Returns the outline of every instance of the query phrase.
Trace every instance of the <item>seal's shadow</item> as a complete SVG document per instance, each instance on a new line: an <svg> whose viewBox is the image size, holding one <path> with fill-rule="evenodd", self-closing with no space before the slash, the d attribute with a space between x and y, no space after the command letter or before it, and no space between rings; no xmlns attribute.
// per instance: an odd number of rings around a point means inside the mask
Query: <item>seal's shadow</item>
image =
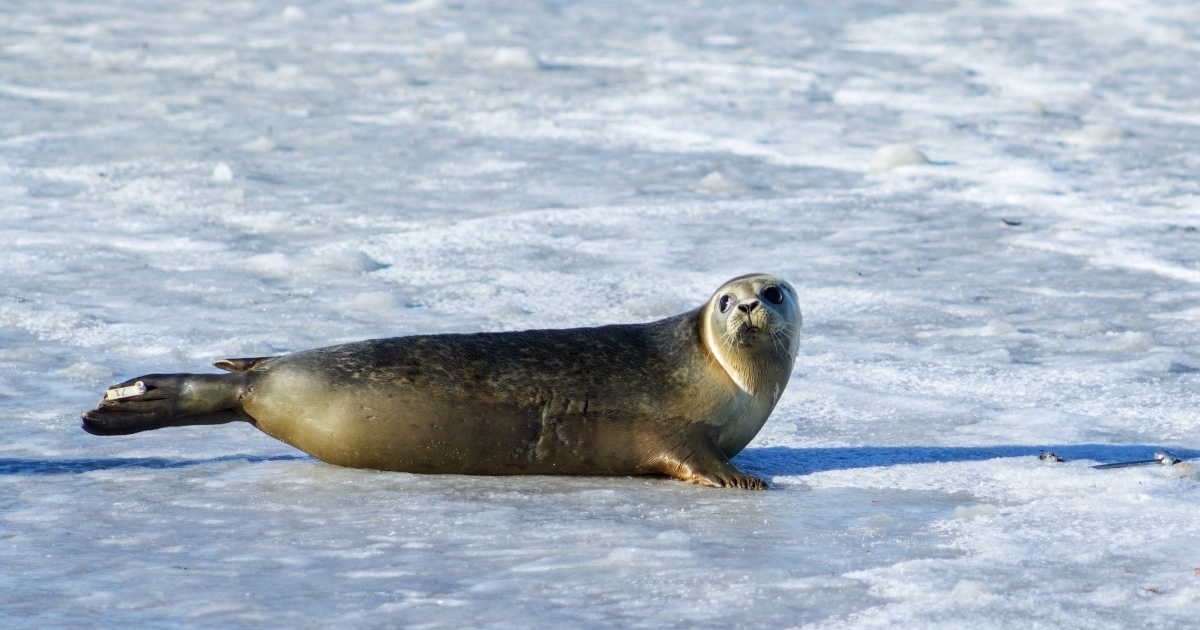
<svg viewBox="0 0 1200 630"><path fill-rule="evenodd" d="M987 460L1008 457L1037 456L1043 451L1052 451L1068 461L1082 459L1104 463L1150 459L1159 447L1150 445L1124 445L1084 444L1072 445L962 447L872 447L798 448L777 446L746 449L733 460L735 464L748 472L765 476L800 476L823 471L894 465ZM279 461L316 460L307 454L269 456L233 455L202 459L135 458L38 459L0 458L0 475L69 475L101 470L129 468L162 469L183 468L227 462L257 463ZM1200 458L1200 451L1171 447L1171 452L1184 459Z"/></svg>
<svg viewBox="0 0 1200 630"><path fill-rule="evenodd" d="M824 471L883 466L984 460L1009 457L1036 456L1043 451L1053 452L1066 460L1091 460L1101 463L1147 460L1153 458L1153 453L1161 447L1149 445L1082 444L1030 446L1005 445L980 447L925 447L921 446L875 447L800 448L776 446L746 449L732 460L734 464L746 471L765 476L799 476ZM1176 448L1169 448L1171 452L1185 460L1200 456L1200 451Z"/></svg>
<svg viewBox="0 0 1200 630"><path fill-rule="evenodd" d="M28 475L32 476L81 474L94 471L127 468L166 469L191 467L224 462L241 461L251 463L275 461L308 460L314 459L306 455L281 455L271 456L232 455L202 459L134 458L37 459L0 458L0 475Z"/></svg>

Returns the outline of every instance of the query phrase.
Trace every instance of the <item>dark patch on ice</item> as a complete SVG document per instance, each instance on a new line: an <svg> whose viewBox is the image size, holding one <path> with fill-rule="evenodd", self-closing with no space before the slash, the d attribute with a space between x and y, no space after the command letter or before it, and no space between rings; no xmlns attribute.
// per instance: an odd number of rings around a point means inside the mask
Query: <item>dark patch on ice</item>
<svg viewBox="0 0 1200 630"><path fill-rule="evenodd" d="M161 469L180 468L235 461L243 461L249 463L257 463L273 461L288 461L314 459L304 455L277 455L273 456L231 455L221 457L202 459L132 458L47 459L0 458L0 475L56 475L79 474L93 471L126 468L140 468Z"/></svg>
<svg viewBox="0 0 1200 630"><path fill-rule="evenodd" d="M976 447L925 447L921 446L808 448L780 447L748 448L735 458L734 463L749 472L771 476L805 475L823 471L896 465L980 461L998 458L1038 456L1044 451L1052 451L1067 461L1086 460L1101 462L1114 462L1152 459L1155 451L1161 449L1163 445L1120 445L1100 444L1056 445L1007 445ZM1200 456L1200 451L1172 447L1171 452L1186 460Z"/></svg>
<svg viewBox="0 0 1200 630"><path fill-rule="evenodd" d="M1173 373L1193 373L1200 372L1200 368L1193 367L1179 362L1172 362L1168 368L1168 372Z"/></svg>

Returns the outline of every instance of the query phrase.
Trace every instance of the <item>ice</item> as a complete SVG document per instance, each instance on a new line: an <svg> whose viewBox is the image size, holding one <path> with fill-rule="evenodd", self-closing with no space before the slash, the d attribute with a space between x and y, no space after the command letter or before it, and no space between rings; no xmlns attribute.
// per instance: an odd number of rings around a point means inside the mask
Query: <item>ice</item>
<svg viewBox="0 0 1200 630"><path fill-rule="evenodd" d="M1030 99L1023 101L1022 105L1026 111L1037 116L1042 116L1046 114L1045 104L1037 100Z"/></svg>
<svg viewBox="0 0 1200 630"><path fill-rule="evenodd" d="M714 193L728 193L737 191L739 188L736 183L729 180L716 170L706 175L696 184L696 188L702 191Z"/></svg>
<svg viewBox="0 0 1200 630"><path fill-rule="evenodd" d="M982 517L994 517L999 514L998 510L995 506L986 504L979 504L981 505L963 506L956 507L953 514L953 518L964 520L971 520Z"/></svg>
<svg viewBox="0 0 1200 630"><path fill-rule="evenodd" d="M232 170L228 164L222 162L213 167L212 176L213 181L221 183L233 181L233 174Z"/></svg>
<svg viewBox="0 0 1200 630"><path fill-rule="evenodd" d="M252 152L265 153L273 151L277 148L275 142L268 138L262 137L248 142L240 146L241 149ZM230 172L230 180L232 177L232 172Z"/></svg>
<svg viewBox="0 0 1200 630"><path fill-rule="evenodd" d="M1111 143L1118 142L1126 138L1128 135L1125 131L1111 124L1101 123L1086 125L1076 133L1073 137L1077 140L1084 143Z"/></svg>
<svg viewBox="0 0 1200 630"><path fill-rule="evenodd" d="M5 626L422 627L1190 627L1200 612L1200 418L1200 160L1198 9L1177 3L915 2L765 3L382 1L247 3L94 3L60 0L10 10L0 22L0 611ZM389 474L330 467L244 426L179 428L111 439L83 434L77 418L111 385L142 374L208 370L217 358L267 356L346 341L405 334L595 325L662 318L699 305L725 279L755 270L782 274L800 290L806 327L797 369L772 418L735 464L772 482L769 493L721 492L661 479L483 478ZM878 149L902 143L933 164L871 172ZM1092 464L1148 459L1163 446L1190 462L1098 471Z"/></svg>
<svg viewBox="0 0 1200 630"><path fill-rule="evenodd" d="M502 68L524 70L537 69L540 65L536 57L525 48L515 47L502 47L497 49L492 53L490 62L493 67Z"/></svg>
<svg viewBox="0 0 1200 630"><path fill-rule="evenodd" d="M876 151L869 164L869 171L884 171L906 166L912 166L928 164L929 160L922 152L912 145L902 143L883 146Z"/></svg>
<svg viewBox="0 0 1200 630"><path fill-rule="evenodd" d="M990 594L985 585L979 581L971 580L960 580L953 588L951 595L955 600L966 601L973 600L981 597Z"/></svg>
<svg viewBox="0 0 1200 630"><path fill-rule="evenodd" d="M444 10L447 6L440 0L414 0L413 2L405 3L390 3L383 6L382 11L390 13L423 14L431 14Z"/></svg>
<svg viewBox="0 0 1200 630"><path fill-rule="evenodd" d="M297 22L306 20L308 16L305 10L297 6L289 5L284 8L281 14L283 20Z"/></svg>

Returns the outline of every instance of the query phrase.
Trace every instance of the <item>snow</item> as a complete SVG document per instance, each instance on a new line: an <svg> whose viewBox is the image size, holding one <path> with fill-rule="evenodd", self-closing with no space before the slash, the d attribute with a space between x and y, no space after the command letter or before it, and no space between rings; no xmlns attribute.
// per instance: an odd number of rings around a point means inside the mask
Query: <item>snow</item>
<svg viewBox="0 0 1200 630"><path fill-rule="evenodd" d="M0 620L25 626L456 627L1188 627L1200 612L1200 479L1193 464L1093 471L1093 463L1145 459L1162 446L1189 460L1200 457L1200 114L1200 9L1163 0L1097 3L1056 0L777 3L377 1L258 3L70 2L23 3L0 23ZM149 372L203 371L216 358L275 354L377 336L648 321L696 306L727 278L755 270L783 275L801 292L806 336L792 381L770 422L735 463L772 481L769 493L723 492L657 479L485 478L391 474L330 467L244 426L178 428L116 439L87 436L77 422L109 384ZM931 164L872 171L876 150L893 144L918 148Z"/></svg>
<svg viewBox="0 0 1200 630"><path fill-rule="evenodd" d="M877 150L871 160L869 170L874 171L884 171L906 166L924 165L929 163L929 159L918 149L909 144L899 143L884 146Z"/></svg>

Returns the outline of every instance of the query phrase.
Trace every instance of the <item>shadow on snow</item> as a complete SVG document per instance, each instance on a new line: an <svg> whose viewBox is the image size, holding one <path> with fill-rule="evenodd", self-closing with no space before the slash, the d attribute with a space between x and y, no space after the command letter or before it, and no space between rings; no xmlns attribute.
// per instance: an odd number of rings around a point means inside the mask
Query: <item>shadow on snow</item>
<svg viewBox="0 0 1200 630"><path fill-rule="evenodd" d="M1095 444L1061 445L1009 445L974 447L934 447L912 446L880 447L871 446L824 448L767 447L746 449L734 459L735 464L748 471L767 476L789 476L804 475L822 471L909 464L920 464L986 460L998 458L1036 456L1045 451L1053 452L1067 461L1090 460L1100 463L1126 462L1152 459L1154 452L1163 447L1150 445L1127 445ZM1174 454L1186 460L1200 456L1200 451L1166 447Z"/></svg>
<svg viewBox="0 0 1200 630"><path fill-rule="evenodd" d="M281 455L271 456L232 455L202 459L135 458L42 459L0 458L0 475L58 475L79 474L94 471L127 468L139 468L158 469L181 468L217 463L240 461L251 463L275 461L308 460L313 458L306 455Z"/></svg>
<svg viewBox="0 0 1200 630"><path fill-rule="evenodd" d="M736 457L735 463L748 471L767 476L796 476L831 470L897 465L977 461L999 458L1037 456L1043 451L1051 451L1068 461L1082 459L1105 463L1151 459L1158 447L1150 445L1081 444L1075 445L957 447L928 447L916 446L876 447L872 446L821 448L767 447L747 449ZM270 456L234 455L201 459L136 458L40 459L0 458L0 475L65 475L124 468L169 469L238 461L249 463L280 461L312 460L311 456L295 454ZM1200 451L1172 447L1171 452L1184 459L1200 457Z"/></svg>

